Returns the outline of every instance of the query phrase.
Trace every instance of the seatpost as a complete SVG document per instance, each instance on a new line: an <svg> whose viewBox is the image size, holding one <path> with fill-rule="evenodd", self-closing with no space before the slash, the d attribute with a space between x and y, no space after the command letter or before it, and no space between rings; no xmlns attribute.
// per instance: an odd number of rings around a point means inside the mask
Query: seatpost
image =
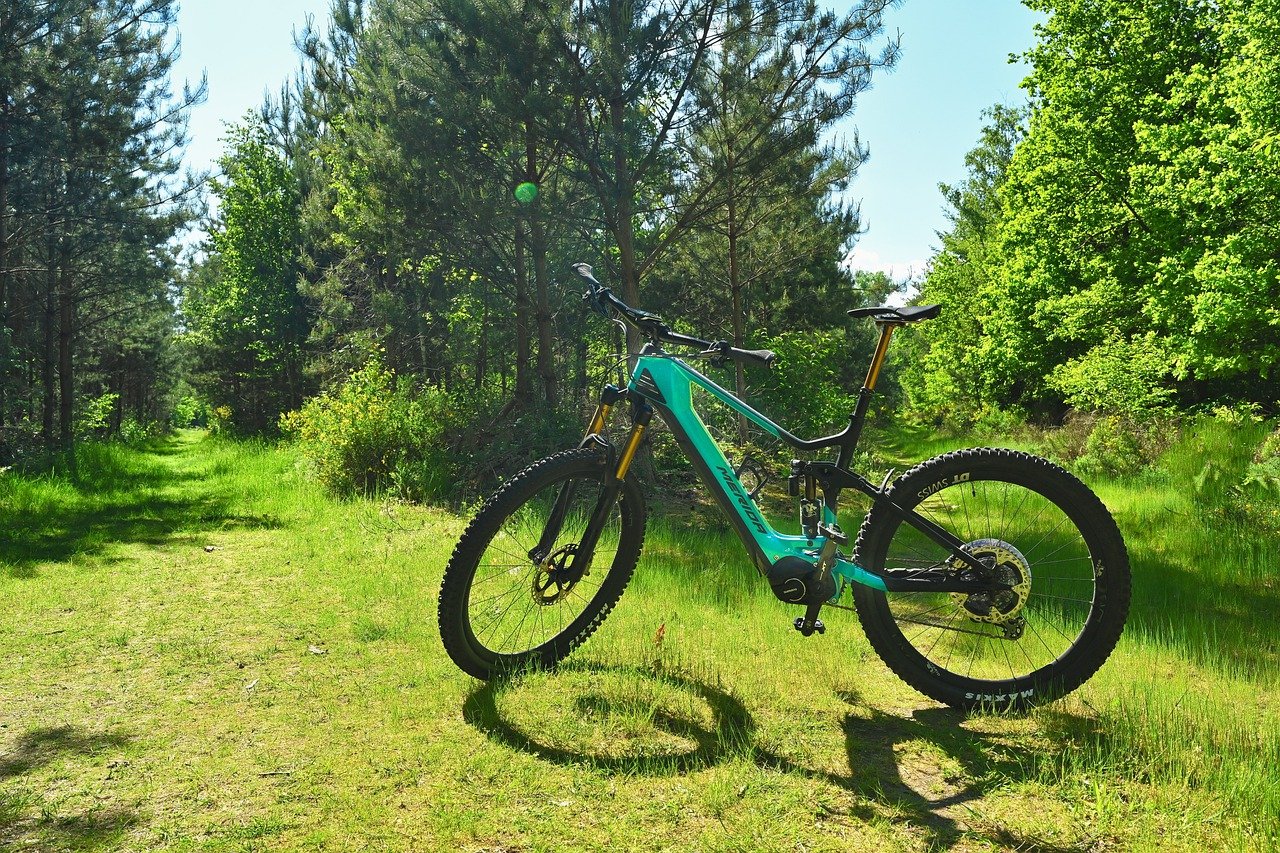
<svg viewBox="0 0 1280 853"><path fill-rule="evenodd" d="M851 415L847 439L840 447L836 465L847 469L861 436L867 411L884 362L893 332L902 324L890 322L876 322L881 333L863 385L859 392L854 411Z"/></svg>

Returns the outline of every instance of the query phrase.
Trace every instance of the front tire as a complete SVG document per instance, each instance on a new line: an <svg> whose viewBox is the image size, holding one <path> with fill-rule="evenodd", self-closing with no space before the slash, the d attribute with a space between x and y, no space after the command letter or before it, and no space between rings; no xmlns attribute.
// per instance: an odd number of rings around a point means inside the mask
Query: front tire
<svg viewBox="0 0 1280 853"><path fill-rule="evenodd" d="M854 588L855 605L864 630L879 656L899 677L924 694L957 708L1027 708L1067 694L1093 675L1115 648L1127 617L1130 595L1130 571L1124 541L1108 510L1087 487L1067 471L1043 459L1011 450L973 449L944 454L912 468L895 482L888 496L944 528L964 542L966 550L982 559L993 576L1016 587L998 597L934 592L883 592L859 585ZM856 548L856 563L873 571L943 568L951 558L948 552L882 505L874 507L863 522Z"/></svg>
<svg viewBox="0 0 1280 853"><path fill-rule="evenodd" d="M486 502L465 530L446 568L438 606L439 630L448 655L462 670L482 680L530 667L551 668L590 636L604 620L625 589L637 565L644 538L646 506L635 482L626 480L597 543L588 574L571 584L556 581L554 559L584 559L575 549L607 478L606 456L594 447L567 451L535 462L502 486ZM527 555L539 540L552 507L563 485L573 482L573 499L549 558L539 566Z"/></svg>

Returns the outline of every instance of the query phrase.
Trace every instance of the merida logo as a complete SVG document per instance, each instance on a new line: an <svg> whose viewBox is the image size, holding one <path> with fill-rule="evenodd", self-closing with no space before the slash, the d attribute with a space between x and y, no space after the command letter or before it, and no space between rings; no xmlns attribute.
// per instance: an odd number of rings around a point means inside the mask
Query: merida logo
<svg viewBox="0 0 1280 853"><path fill-rule="evenodd" d="M721 466L716 466L723 480L730 489L742 510L758 533L767 535L767 530L751 503L742 490L735 476L729 471Z"/></svg>

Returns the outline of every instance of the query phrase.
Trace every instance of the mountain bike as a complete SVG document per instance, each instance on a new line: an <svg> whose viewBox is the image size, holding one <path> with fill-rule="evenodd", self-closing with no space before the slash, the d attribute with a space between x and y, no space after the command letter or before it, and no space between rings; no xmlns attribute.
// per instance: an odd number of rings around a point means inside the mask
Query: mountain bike
<svg viewBox="0 0 1280 853"><path fill-rule="evenodd" d="M587 639L614 608L637 566L645 538L646 506L632 466L656 412L738 534L751 560L779 600L804 608L792 624L804 637L825 632L821 608L852 606L874 650L891 670L919 692L951 706L1023 709L1063 696L1093 675L1113 651L1123 630L1131 594L1126 545L1109 511L1081 481L1047 460L1015 450L984 448L945 452L877 485L850 469L893 332L939 315L941 306L865 307L847 313L874 321L880 336L847 426L836 434L807 441L797 437L692 367L687 360L701 359L721 367L732 361L768 368L776 356L675 332L655 314L628 306L581 264L574 266L588 288L583 300L596 312L636 328L645 340L626 386L605 386L580 446L534 462L499 488L472 519L446 566L437 617L448 656L464 671L482 680L531 667L551 668ZM774 529L692 404L695 388L798 452L835 458L792 460L786 489L799 503L799 534L783 534ZM872 502L853 543L838 523L838 500L845 489L855 489ZM606 436L610 415L625 406L631 429L619 447ZM683 360L667 350L670 346L693 351Z"/></svg>

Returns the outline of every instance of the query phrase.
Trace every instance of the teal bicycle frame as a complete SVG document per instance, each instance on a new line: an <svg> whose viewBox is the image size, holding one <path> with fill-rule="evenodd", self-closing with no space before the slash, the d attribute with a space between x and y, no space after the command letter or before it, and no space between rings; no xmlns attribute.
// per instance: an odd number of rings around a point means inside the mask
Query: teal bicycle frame
<svg viewBox="0 0 1280 853"><path fill-rule="evenodd" d="M813 564L826 543L826 536L783 535L773 528L738 479L734 469L693 406L692 391L697 386L774 437L802 450L848 442L851 451L856 439L855 423L845 433L814 441L801 440L680 359L667 355L642 354L637 362L627 391L656 409L714 497L726 513L761 574L785 557L797 557ZM830 571L845 583L859 583L880 590L888 589L883 579L839 554ZM835 501L827 500L821 508L825 530L837 524ZM637 415L637 425L643 417L643 403ZM836 599L843 590L843 583L837 585Z"/></svg>
<svg viewBox="0 0 1280 853"><path fill-rule="evenodd" d="M881 591L992 593L1012 588L1006 582L984 579L988 572L955 535L892 499L888 475L878 489L849 468L861 434L869 404L894 331L909 322L938 314L937 305L903 312L886 308L854 309L850 315L872 317L881 334L847 427L839 433L812 440L800 439L663 348L662 343L699 348L701 356L721 364L730 359L768 366L775 356L770 351L738 349L723 341L708 341L674 332L655 315L626 305L593 277L590 265L578 264L574 268L591 286L583 301L607 318L611 308L649 339L638 357L626 389L606 385L581 445L598 447L606 458L605 482L581 539L571 547L571 563L561 570L571 583L588 572L601 531L621 494L622 487L654 413L661 416L707 488L726 513L758 571L767 578L780 600L807 606L795 627L807 636L824 628L817 617L822 605L835 603L850 582ZM693 406L693 388L698 387L769 434L802 452L838 448L835 461L792 460L789 492L801 498L801 535L781 534L769 524ZM868 496L880 512L894 514L949 552L945 563L929 567L885 567L873 572L837 549L850 541L837 524L838 495L843 488L853 488ZM576 487L572 480L562 487L538 542L527 556L537 565L551 556ZM631 404L632 428L619 457L605 430L611 410L624 400ZM933 491L954 483L948 480L930 487Z"/></svg>

